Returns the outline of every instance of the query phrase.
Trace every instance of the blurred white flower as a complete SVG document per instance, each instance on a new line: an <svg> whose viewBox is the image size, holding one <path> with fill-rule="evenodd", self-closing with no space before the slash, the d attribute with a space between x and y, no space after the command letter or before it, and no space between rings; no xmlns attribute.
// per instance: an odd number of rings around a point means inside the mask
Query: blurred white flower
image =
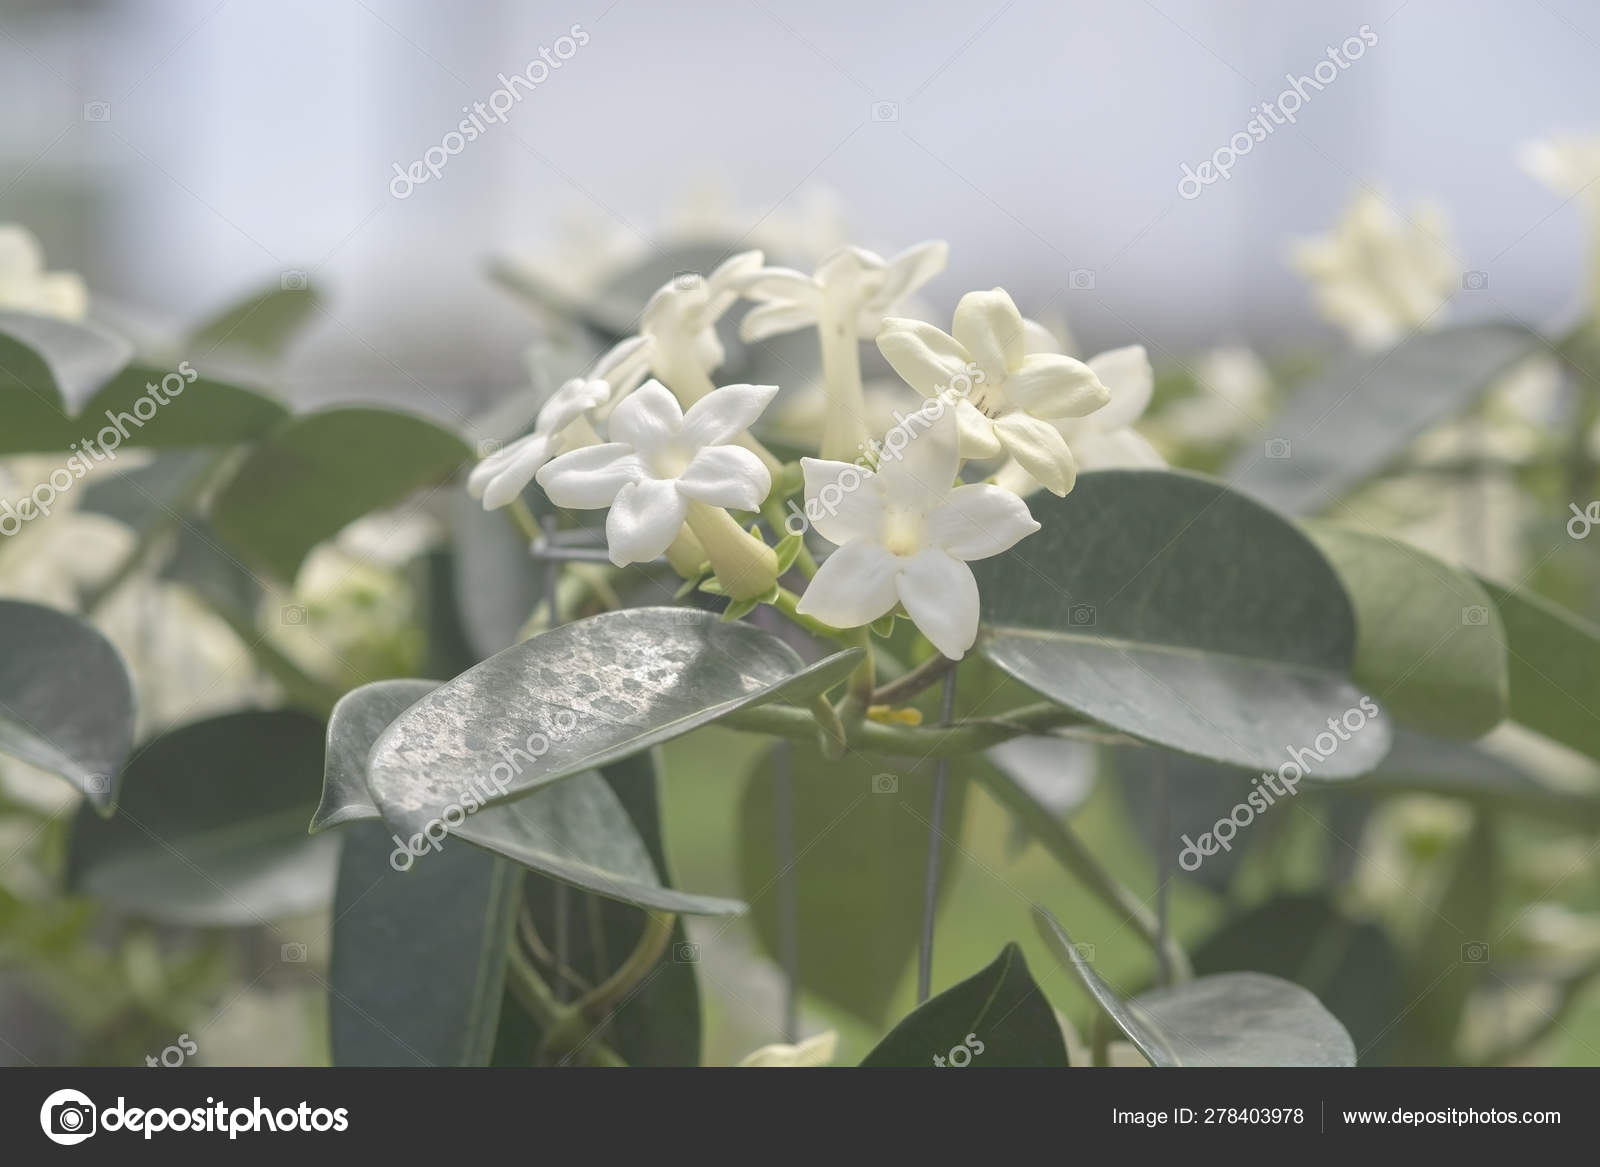
<svg viewBox="0 0 1600 1167"><path fill-rule="evenodd" d="M469 475L467 488L472 497L480 499L487 511L504 507L518 497L542 466L559 454L597 441L598 437L585 419L586 414L611 400L611 386L603 379L575 378L563 384L539 410L534 431L485 457Z"/></svg>
<svg viewBox="0 0 1600 1167"><path fill-rule="evenodd" d="M925 404L921 417L933 416L926 428L912 433L895 458L886 453L873 474L849 463L803 458L807 515L818 532L840 548L826 559L799 602L798 611L842 630L866 625L902 604L917 627L945 656L959 660L975 641L979 619L979 597L976 580L966 562L1002 553L1039 527L1020 497L995 485L975 484L952 487L960 464L958 427L951 408Z"/></svg>
<svg viewBox="0 0 1600 1167"><path fill-rule="evenodd" d="M754 453L730 443L753 423L776 393L776 386L735 385L713 390L685 412L666 387L652 379L618 405L608 421L610 441L563 454L545 465L536 477L556 506L583 509L610 508L606 525L610 558L617 567L649 560L665 553L687 520L716 565L716 550L704 527L704 510L722 508L757 511L771 489L770 473Z"/></svg>
<svg viewBox="0 0 1600 1167"><path fill-rule="evenodd" d="M1592 202L1600 202L1600 186L1595 185L1600 176L1600 136L1577 134L1560 134L1527 143L1518 152L1518 161L1523 171L1562 199L1586 198Z"/></svg>
<svg viewBox="0 0 1600 1167"><path fill-rule="evenodd" d="M1067 494L1076 478L1076 461L1061 431L1052 421L1081 417L1107 405L1112 396L1089 365L1062 354L1027 351L1030 332L1007 292L996 289L965 294L954 311L953 336L919 320L889 319L877 338L880 350L899 376L927 397L944 396L954 401L963 457L988 458L1008 453L1027 473L1057 495Z"/></svg>
<svg viewBox="0 0 1600 1167"><path fill-rule="evenodd" d="M1164 435L1179 443L1219 444L1254 435L1265 425L1273 393L1273 378L1257 352L1243 344L1230 344L1207 349L1193 362L1197 392L1168 406L1154 419Z"/></svg>
<svg viewBox="0 0 1600 1167"><path fill-rule="evenodd" d="M665 383L683 403L691 405L711 390L710 373L722 364L726 354L716 331L717 324L739 297L738 284L764 262L762 251L753 250L733 255L708 275L681 274L659 289L646 304L641 316L639 344L621 343L603 358L593 375L609 381L618 399L642 379L646 370Z"/></svg>
<svg viewBox="0 0 1600 1167"><path fill-rule="evenodd" d="M806 1039L797 1044L777 1043L758 1048L738 1063L738 1067L814 1067L831 1065L835 1055L838 1039L836 1031L829 1030Z"/></svg>
<svg viewBox="0 0 1600 1167"><path fill-rule="evenodd" d="M764 268L747 275L739 285L744 294L758 303L741 321L740 335L749 342L807 327L831 327L841 324L852 330L856 340L874 337L888 315L946 267L949 244L939 239L916 244L888 260L856 245L842 247L822 261L812 276L787 268Z"/></svg>
<svg viewBox="0 0 1600 1167"><path fill-rule="evenodd" d="M1358 193L1327 234L1295 242L1290 253L1291 264L1311 283L1314 302L1323 315L1363 348L1383 348L1418 328L1439 323L1443 310L1462 277L1445 213L1434 204L1420 204L1403 217L1380 194L1364 189Z"/></svg>
<svg viewBox="0 0 1600 1167"><path fill-rule="evenodd" d="M45 272L42 250L35 236L25 228L15 224L0 224L0 309L57 317L70 320L81 320L88 314L88 290L79 275L69 272Z"/></svg>

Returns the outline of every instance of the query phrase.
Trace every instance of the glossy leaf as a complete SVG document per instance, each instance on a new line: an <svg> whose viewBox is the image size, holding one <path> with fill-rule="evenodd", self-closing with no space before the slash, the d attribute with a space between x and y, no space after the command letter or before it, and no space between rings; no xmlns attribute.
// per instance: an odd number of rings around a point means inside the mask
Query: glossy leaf
<svg viewBox="0 0 1600 1167"><path fill-rule="evenodd" d="M134 696L128 670L114 647L94 628L74 617L40 605L0 599L0 751L65 778L87 795L89 802L104 813L115 803L119 776L130 749L134 726Z"/></svg>
<svg viewBox="0 0 1600 1167"><path fill-rule="evenodd" d="M225 539L283 579L291 580L310 549L364 514L400 503L415 490L444 479L472 456L461 438L421 418L384 409L350 407L331 409L293 418L265 439L219 492L212 509L212 521Z"/></svg>
<svg viewBox="0 0 1600 1167"><path fill-rule="evenodd" d="M519 871L513 864L471 847L453 847L401 873L389 864L394 845L382 823L362 822L345 830L335 899L329 1001L334 1064L342 1066L475 1066L488 1064L499 1019L507 953L517 912Z"/></svg>
<svg viewBox="0 0 1600 1167"><path fill-rule="evenodd" d="M323 765L323 727L319 720L293 711L247 711L210 718L168 731L143 745L125 769L117 816L106 820L81 810L72 827L67 872L70 889L141 916L169 923L199 926L257 926L281 917L326 906L331 895L338 848L335 838L308 838L304 827L317 800Z"/></svg>
<svg viewBox="0 0 1600 1167"><path fill-rule="evenodd" d="M948 1065L958 1067L1066 1067L1069 1063L1061 1030L1050 1005L1029 972L1019 945L1010 942L988 968L928 1000L892 1029L861 1063L865 1067L930 1067Z"/></svg>
<svg viewBox="0 0 1600 1167"><path fill-rule="evenodd" d="M1600 758L1600 627L1537 596L1483 580L1503 623L1510 678L1510 716L1520 724L1595 758Z"/></svg>
<svg viewBox="0 0 1600 1167"><path fill-rule="evenodd" d="M1495 381L1521 361L1546 349L1538 335L1516 324L1494 323L1449 328L1414 334L1387 351L1353 356L1295 391L1261 436L1237 457L1225 476L1238 488L1291 514L1321 511L1396 461L1419 435L1469 410Z"/></svg>
<svg viewBox="0 0 1600 1167"><path fill-rule="evenodd" d="M1371 533L1319 523L1309 527L1313 539L1333 565L1355 609L1357 637L1353 678L1383 703L1399 723L1445 737L1475 738L1504 720L1510 703L1504 631L1494 604L1473 577L1399 541Z"/></svg>
<svg viewBox="0 0 1600 1167"><path fill-rule="evenodd" d="M375 739L400 713L435 689L438 683L430 680L397 679L368 683L344 695L334 707L327 724L325 764L321 800L311 820L309 831L312 835L347 822L381 817L368 793L366 779L367 756Z"/></svg>
<svg viewBox="0 0 1600 1167"><path fill-rule="evenodd" d="M1364 695L1348 678L1357 635L1350 604L1330 565L1303 534L1274 512L1213 482L1189 474L1142 470L1111 470L1084 474L1066 498L1037 494L1029 503L1043 529L1000 556L974 564L990 632L978 645L987 659L1041 694L1112 729L1195 756L1258 770L1278 769L1293 749L1310 748L1332 718L1357 708ZM1388 747L1388 719L1377 717L1315 765L1313 778L1344 778L1370 771Z"/></svg>

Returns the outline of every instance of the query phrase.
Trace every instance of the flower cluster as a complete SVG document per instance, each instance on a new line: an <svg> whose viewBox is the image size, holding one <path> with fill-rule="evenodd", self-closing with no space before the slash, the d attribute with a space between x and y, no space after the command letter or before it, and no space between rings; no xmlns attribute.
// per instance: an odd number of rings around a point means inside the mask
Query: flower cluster
<svg viewBox="0 0 1600 1167"><path fill-rule="evenodd" d="M1025 318L1002 288L962 296L948 331L896 313L947 264L947 244L928 240L889 258L849 245L823 258L812 273L768 265L759 250L732 255L707 275L680 275L653 295L640 315L639 329L554 393L539 413L532 432L490 455L472 472L467 487L490 510L513 503L535 479L556 507L605 510L608 557L618 567L666 558L683 575L730 597L734 613L767 601L816 626L847 632L902 613L947 657L959 660L976 640L981 605L970 561L1000 554L1040 527L1024 498L1039 488L1064 496L1083 467L1164 465L1152 446L1132 428L1152 396L1153 376L1143 347L1130 346L1079 361L1040 325ZM747 344L807 328L817 332L824 405L805 441L821 455L786 465L750 433L780 387L715 383L726 356L718 325L741 300L750 302L737 331ZM863 391L860 342L873 340L886 363L923 401L886 427ZM783 515L807 515L807 526L834 548L818 567ZM809 579L801 596L790 595L778 582L792 564ZM804 511L786 497L799 487L804 492ZM766 518L772 544L750 520Z"/></svg>

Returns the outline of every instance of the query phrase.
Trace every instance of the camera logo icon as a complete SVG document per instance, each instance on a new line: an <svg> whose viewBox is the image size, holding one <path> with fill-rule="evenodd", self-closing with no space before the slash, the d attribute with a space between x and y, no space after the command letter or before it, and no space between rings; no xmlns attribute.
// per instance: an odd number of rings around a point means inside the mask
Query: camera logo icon
<svg viewBox="0 0 1600 1167"><path fill-rule="evenodd" d="M281 290L288 292L301 292L308 290L308 277L304 271L296 269L282 271L280 282Z"/></svg>
<svg viewBox="0 0 1600 1167"><path fill-rule="evenodd" d="M110 122L112 112L110 103L96 100L85 103L82 114L84 122Z"/></svg>
<svg viewBox="0 0 1600 1167"><path fill-rule="evenodd" d="M1096 273L1090 269L1074 269L1069 272L1069 288L1074 291L1083 290L1094 290L1096 286Z"/></svg>
<svg viewBox="0 0 1600 1167"><path fill-rule="evenodd" d="M1462 624L1466 626L1485 626L1488 622L1488 611L1483 605L1470 605L1462 608L1461 616Z"/></svg>
<svg viewBox="0 0 1600 1167"><path fill-rule="evenodd" d="M1489 285L1489 276L1487 272L1478 270L1463 272L1462 281L1462 289L1468 291L1479 291L1486 290Z"/></svg>
<svg viewBox="0 0 1600 1167"><path fill-rule="evenodd" d="M897 775L890 773L879 773L872 776L870 789L873 794L894 794L898 792L899 787Z"/></svg>
<svg viewBox="0 0 1600 1167"><path fill-rule="evenodd" d="M673 276L672 285L679 292L692 292L703 286L706 278L698 272L686 271L680 271Z"/></svg>
<svg viewBox="0 0 1600 1167"><path fill-rule="evenodd" d="M291 942L282 945L280 952L281 960L286 963L304 963L307 958L307 946L303 943Z"/></svg>
<svg viewBox="0 0 1600 1167"><path fill-rule="evenodd" d="M307 622L307 613L305 607L298 605L288 605L281 608L281 623L285 626L304 626Z"/></svg>
<svg viewBox="0 0 1600 1167"><path fill-rule="evenodd" d="M698 963L700 956L700 945L696 943L681 942L673 944L672 958L675 963Z"/></svg>
<svg viewBox="0 0 1600 1167"><path fill-rule="evenodd" d="M487 438L477 441L476 448L479 459L485 459L499 452L506 445L502 440L495 438Z"/></svg>
<svg viewBox="0 0 1600 1167"><path fill-rule="evenodd" d="M1291 444L1288 439L1280 438L1268 439L1265 445L1265 456L1269 459L1279 460L1291 458Z"/></svg>
<svg viewBox="0 0 1600 1167"><path fill-rule="evenodd" d="M1096 624L1097 608L1092 604L1082 603L1073 605L1068 610L1068 624L1075 627L1091 627Z"/></svg>
<svg viewBox="0 0 1600 1167"><path fill-rule="evenodd" d="M890 101L878 101L871 104L871 120L879 123L896 122L900 119L900 108L898 103Z"/></svg>
<svg viewBox="0 0 1600 1167"><path fill-rule="evenodd" d="M1461 945L1461 962L1467 964L1487 964L1490 958L1490 948L1487 942L1480 941L1473 941Z"/></svg>
<svg viewBox="0 0 1600 1167"><path fill-rule="evenodd" d="M97 1109L91 1100L81 1092L71 1089L61 1089L50 1094L43 1103L40 1113L41 1126L47 1138L60 1145L75 1145L94 1135L97 1128Z"/></svg>

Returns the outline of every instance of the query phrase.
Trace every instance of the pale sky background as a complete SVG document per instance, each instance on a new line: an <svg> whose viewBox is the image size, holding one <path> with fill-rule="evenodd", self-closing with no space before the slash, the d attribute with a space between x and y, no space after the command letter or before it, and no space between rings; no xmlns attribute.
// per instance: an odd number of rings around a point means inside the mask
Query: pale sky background
<svg viewBox="0 0 1600 1167"><path fill-rule="evenodd" d="M1600 7L1584 0L1325 0L1314 5L1267 0L968 0L681 0L461 0L144 0L135 4L0 0L0 218L27 221L44 237L53 265L83 270L98 296L159 320L188 321L291 268L309 270L333 298L291 366L296 392L315 399L416 389L485 399L517 378L532 319L481 275L488 255L551 246L563 211L591 205L629 229L648 231L708 180L727 184L748 228L769 211L792 211L808 186L834 188L860 241L887 251L933 235L951 240L952 266L927 292L941 313L968 288L1005 284L1029 312L1061 309L1090 349L1142 339L1160 359L1235 337L1267 347L1333 341L1283 260L1286 239L1322 229L1360 182L1377 182L1402 204L1433 197L1450 211L1468 268L1489 272L1489 290L1461 296L1454 314L1556 322L1570 312L1582 265L1579 216L1516 168L1517 145L1553 130L1600 130ZM390 197L391 162L415 159L498 86L497 72L519 70L577 23L591 41L534 93L404 202ZM1254 116L1250 109L1366 24L1379 42L1197 200L1178 197L1181 163L1198 164ZM1069 289L1072 269L1093 270L1094 289ZM84 120L88 102L109 103L109 121Z"/></svg>

